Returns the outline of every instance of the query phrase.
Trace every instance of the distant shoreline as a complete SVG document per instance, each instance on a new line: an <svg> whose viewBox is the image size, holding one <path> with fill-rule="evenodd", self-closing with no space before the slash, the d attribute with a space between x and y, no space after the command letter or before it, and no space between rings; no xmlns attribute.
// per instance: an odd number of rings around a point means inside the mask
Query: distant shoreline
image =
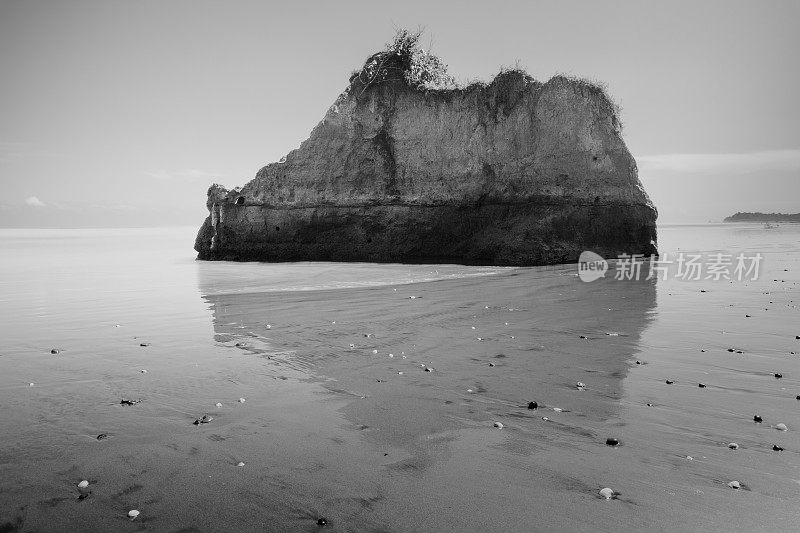
<svg viewBox="0 0 800 533"><path fill-rule="evenodd" d="M800 223L800 213L793 214L773 213L749 212L737 212L737 213L724 219L723 222L727 223L736 222L743 222L766 223L776 222L793 223Z"/></svg>

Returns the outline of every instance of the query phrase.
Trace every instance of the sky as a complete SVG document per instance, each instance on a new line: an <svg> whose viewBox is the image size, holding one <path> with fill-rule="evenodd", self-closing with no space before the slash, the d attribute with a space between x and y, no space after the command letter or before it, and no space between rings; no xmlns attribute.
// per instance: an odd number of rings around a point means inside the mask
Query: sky
<svg viewBox="0 0 800 533"><path fill-rule="evenodd" d="M441 57L457 80L491 79L502 66L520 65L539 81L563 73L603 81L622 109L623 137L638 163L641 180L659 210L661 223L718 221L735 211L800 212L800 30L800 1L512 1L295 2L178 0L90 1L0 0L0 225L45 227L199 225L206 216L205 194L209 184L244 185L258 169L296 148L309 134L367 56L383 47L398 27L424 28L423 46Z"/></svg>

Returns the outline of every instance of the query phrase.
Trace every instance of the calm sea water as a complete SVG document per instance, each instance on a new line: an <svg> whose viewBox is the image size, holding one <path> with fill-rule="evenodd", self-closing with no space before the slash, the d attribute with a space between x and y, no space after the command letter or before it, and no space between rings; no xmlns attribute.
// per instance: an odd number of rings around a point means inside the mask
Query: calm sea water
<svg viewBox="0 0 800 533"><path fill-rule="evenodd" d="M196 228L149 229L0 229L0 245L4 253L0 266L0 320L3 338L2 354L25 352L37 353L49 347L64 344L65 340L76 335L95 336L100 328L123 324L152 329L207 328L210 319L204 296L215 294L309 290L388 285L467 277L479 277L514 270L500 267L310 263L265 264L196 261L192 245ZM660 250L672 264L666 265L668 280L660 285L666 287L683 280L692 291L698 282L678 277L676 261L682 252L688 261L694 251L705 266L719 253L751 257L758 253L764 256L759 268L762 279L787 262L796 263L800 238L800 225L785 224L768 230L761 225L666 225L659 230ZM613 264L607 276L614 276ZM735 258L729 273L734 274ZM671 311L657 308L654 313Z"/></svg>
<svg viewBox="0 0 800 533"><path fill-rule="evenodd" d="M0 230L0 416L4 432L0 448L0 527L26 516L33 529L68 528L87 519L99 530L124 526L125 506L163 507L155 528L223 519L211 512L215 489L196 488L199 471L228 476L219 461L238 462L231 449L239 443L243 455L260 418L239 419L235 438L213 434L211 451L199 445L190 420L221 397L248 396L247 406L279 405L282 418L274 421L289 455L302 442L298 463L330 450L311 441L291 414L299 413L328 440L354 438L336 428L342 416L380 426L381 414L327 410L312 397L320 391L304 384L326 357L356 376L389 370L348 351L346 343L363 341L362 328L383 328L387 350L414 341L453 370L438 376L437 395L486 388L481 409L500 414L528 394L533 381L540 396L566 408L564 425L544 443L531 436L523 445L554 453L571 447L559 438L593 435L610 427L628 443L615 469L587 462L572 476L607 476L642 499L622 516L646 527L650 516L690 527L703 517L715 524L739 524L766 508L762 529L779 529L791 515L800 492L800 408L800 340L800 225L708 225L664 225L658 232L665 272L641 285L613 278L620 265L612 263L605 279L581 284L575 265L521 269L448 265L390 265L315 263L281 264L197 262L192 247L196 228L84 230ZM74 507L74 484L90 470L98 473L94 483L107 484L95 507ZM512 467L508 474L531 467L520 458L532 453L510 437L487 468ZM579 496L574 505L590 505L570 526L582 529L581 515L608 529L620 519ZM481 358L492 357L492 344L477 343L467 323L490 329L489 341L509 343L491 373ZM408 393L421 398L434 393L425 382L415 389L399 389L391 404L400 418L418 408L399 409ZM485 455L483 445L463 433L456 448L472 463ZM727 481L741 478L753 492L748 501L727 501ZM382 300L393 287L404 293L426 295L417 309L406 316L406 300ZM719 253L732 260L726 271L734 279L706 279ZM749 261L759 255L758 271L737 280L734 269L739 254ZM340 457L342 476L358 476L364 456ZM91 447L100 429L118 437L106 453ZM295 517L280 526L305 529L306 516L280 509L274 515ZM700 263L700 280L678 273L678 261ZM359 383L340 376L338 393L359 397ZM141 409L119 411L121 397L147 398ZM716 455L732 440L741 445L739 456ZM574 380L587 381L591 395L575 397ZM501 501L480 512L506 519ZM559 465L563 473L579 467L578 453ZM518 296L527 307L515 316L507 305ZM431 433L424 421L408 418L408 428ZM311 492L294 492L289 500L314 502ZM232 510L247 493L246 486L225 504ZM496 416L473 410L461 424L468 428L477 416ZM564 481L567 493L596 490ZM347 527L378 527L361 516ZM155 486L165 487L148 500L137 497ZM353 480L332 478L330 492ZM457 530L457 518L443 514L442 521ZM352 331L337 333L331 326L338 320ZM281 475L300 480L305 474L290 469ZM181 481L179 489L162 477L162 471ZM417 479L413 467L395 479ZM372 513L383 518L399 511L386 509ZM233 514L210 529L230 526ZM551 316L537 316L537 305L545 306ZM751 423L756 412L765 418L762 426ZM179 501L192 501L182 517ZM236 358L239 352L266 358ZM245 516L241 529L254 527ZM774 429L780 420L790 431ZM616 369L602 376L604 364ZM786 448L776 456L772 444ZM367 476L366 485L383 483ZM569 420L569 410L584 413ZM465 510L479 505L466 499ZM503 327L517 328L509 338ZM449 424L446 413L435 420ZM250 442L250 450L266 444Z"/></svg>

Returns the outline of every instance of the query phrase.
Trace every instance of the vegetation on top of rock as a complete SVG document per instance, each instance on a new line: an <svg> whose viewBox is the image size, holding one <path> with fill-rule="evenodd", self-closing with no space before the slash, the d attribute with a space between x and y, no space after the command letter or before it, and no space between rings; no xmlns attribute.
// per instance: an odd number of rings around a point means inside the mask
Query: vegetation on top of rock
<svg viewBox="0 0 800 533"><path fill-rule="evenodd" d="M454 77L448 73L447 66L440 58L418 46L423 30L411 31L401 28L383 50L368 57L361 69L353 72L350 78L350 87L347 92L359 96L371 87L386 83L401 82L414 89L425 91L457 91L463 93L495 86L515 85L520 82L524 84L532 83L542 85L518 65L512 68L504 68L489 82L473 80L468 83L457 83ZM544 86L566 86L581 96L592 98L603 106L614 120L616 128L621 129L621 107L609 96L605 83L559 74L550 79Z"/></svg>
<svg viewBox="0 0 800 533"><path fill-rule="evenodd" d="M354 72L350 79L351 84L360 85L362 94L369 87L377 84L395 81L403 81L413 88L423 90L439 90L456 88L455 79L447 73L447 65L438 57L426 51L419 46L419 40L422 34L421 30L413 32L402 28L396 34L392 42L388 43L383 51L371 55L360 70Z"/></svg>
<svg viewBox="0 0 800 533"><path fill-rule="evenodd" d="M615 126L620 130L622 129L621 113L622 109L620 105L615 102L608 92L607 85L603 82L581 78L570 75L562 74L558 74L550 79L546 84L551 86L558 85L570 87L576 93L584 97L590 97L601 104L612 118Z"/></svg>

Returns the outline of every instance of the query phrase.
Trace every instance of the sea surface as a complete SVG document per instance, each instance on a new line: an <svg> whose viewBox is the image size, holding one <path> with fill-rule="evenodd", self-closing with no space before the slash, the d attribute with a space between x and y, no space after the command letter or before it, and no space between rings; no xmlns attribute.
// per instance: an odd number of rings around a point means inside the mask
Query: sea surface
<svg viewBox="0 0 800 533"><path fill-rule="evenodd" d="M773 531L795 529L800 513L800 225L710 224L659 227L660 263L610 257L605 278L581 282L577 265L525 268L438 265L199 262L192 249L196 228L120 229L0 229L0 531L129 530L184 531L317 530L321 518L332 531L462 531L755 529ZM597 495L604 486L616 491L611 501ZM215 419L206 426L191 423L206 413ZM142 513L133 521L125 516L131 508ZM608 437L618 438L620 446L606 446Z"/></svg>

